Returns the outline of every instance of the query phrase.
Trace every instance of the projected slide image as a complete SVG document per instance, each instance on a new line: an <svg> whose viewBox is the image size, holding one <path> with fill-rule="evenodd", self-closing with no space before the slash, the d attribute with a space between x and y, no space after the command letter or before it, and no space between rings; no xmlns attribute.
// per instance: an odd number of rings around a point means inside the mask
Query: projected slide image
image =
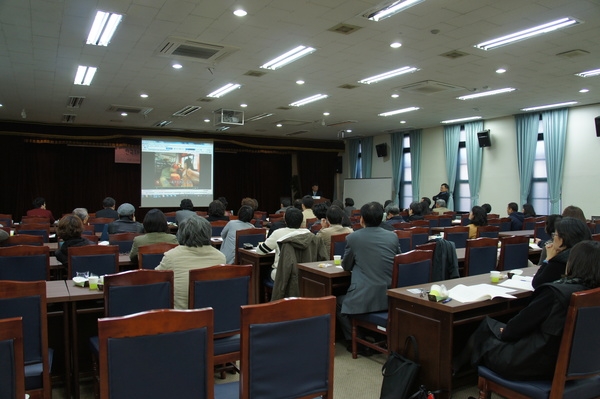
<svg viewBox="0 0 600 399"><path fill-rule="evenodd" d="M154 162L155 168L155 188L174 187L200 187L200 154L191 154L155 153L155 158Z"/></svg>

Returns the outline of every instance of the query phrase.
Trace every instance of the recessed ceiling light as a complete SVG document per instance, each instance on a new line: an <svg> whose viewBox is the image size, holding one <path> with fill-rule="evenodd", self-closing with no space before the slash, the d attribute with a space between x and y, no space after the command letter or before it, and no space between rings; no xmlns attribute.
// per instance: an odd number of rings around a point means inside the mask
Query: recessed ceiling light
<svg viewBox="0 0 600 399"><path fill-rule="evenodd" d="M510 88L505 88L487 91L474 94L457 97L457 99L462 100L467 100L477 98L494 95L510 92L517 90L514 88L508 87Z"/></svg>
<svg viewBox="0 0 600 399"><path fill-rule="evenodd" d="M4 106L2 105L4 104L0 104L0 107Z"/></svg>
<svg viewBox="0 0 600 399"><path fill-rule="evenodd" d="M404 124L407 122L405 120L401 120L400 123L400 124Z"/></svg>
<svg viewBox="0 0 600 399"><path fill-rule="evenodd" d="M148 94L142 93L144 94L140 94L140 97L143 98L148 98L149 97Z"/></svg>
<svg viewBox="0 0 600 399"><path fill-rule="evenodd" d="M122 15L99 11L98 11L87 39L86 44L104 46L108 45L116 29L122 18Z"/></svg>
<svg viewBox="0 0 600 399"><path fill-rule="evenodd" d="M301 45L275 58L260 66L260 68L274 70L279 68L298 59L307 55L317 50L311 47Z"/></svg>
<svg viewBox="0 0 600 399"><path fill-rule="evenodd" d="M296 84L301 85L302 85L306 82L303 80L298 80L297 79Z"/></svg>
<svg viewBox="0 0 600 399"><path fill-rule="evenodd" d="M380 81L400 75L416 71L419 69L412 67L406 66L401 68L370 77L360 80L359 83L368 84L375 83Z"/></svg>
<svg viewBox="0 0 600 399"><path fill-rule="evenodd" d="M275 125L278 127L282 127L282 124L278 123L280 124Z"/></svg>
<svg viewBox="0 0 600 399"><path fill-rule="evenodd" d="M311 96L295 102L288 104L291 106L299 107L315 101L317 101L328 97L328 95L322 94L317 94L312 96Z"/></svg>
<svg viewBox="0 0 600 399"><path fill-rule="evenodd" d="M382 20L402 11L425 0L395 0L387 3L382 7L370 14L368 17L369 20L378 21Z"/></svg>
<svg viewBox="0 0 600 399"><path fill-rule="evenodd" d="M399 94L395 93L390 96L393 98L398 98L399 96Z"/></svg>
<svg viewBox="0 0 600 399"><path fill-rule="evenodd" d="M207 118L203 120L205 121L203 122L209 123L211 120Z"/></svg>
<svg viewBox="0 0 600 399"><path fill-rule="evenodd" d="M182 67L182 65L177 63L175 64L174 64L171 66L175 69L181 69Z"/></svg>
<svg viewBox="0 0 600 399"><path fill-rule="evenodd" d="M459 119L446 120L439 122L444 124L453 123L467 121L480 119L483 117L479 116L472 116L474 117L457 118Z"/></svg>
<svg viewBox="0 0 600 399"><path fill-rule="evenodd" d="M502 68L500 68L496 70L496 73L501 74L506 72L506 69Z"/></svg>
<svg viewBox="0 0 600 399"><path fill-rule="evenodd" d="M395 48L399 48L403 45L402 44L398 42L394 42L390 44L390 47Z"/></svg>
<svg viewBox="0 0 600 399"><path fill-rule="evenodd" d="M121 115L121 116L125 116L124 117L128 115L126 112L122 112Z"/></svg>
<svg viewBox="0 0 600 399"><path fill-rule="evenodd" d="M79 85L90 85L93 78L97 70L97 67L78 66L78 68L74 82L74 84Z"/></svg>
<svg viewBox="0 0 600 399"><path fill-rule="evenodd" d="M246 11L241 9L238 9L234 11L233 14L239 17L242 17L247 15L247 13Z"/></svg>
<svg viewBox="0 0 600 399"><path fill-rule="evenodd" d="M385 116L390 116L402 113L413 111L421 109L418 107L407 107L409 108L397 109L399 110L390 111L378 114L378 116L382 116L387 117Z"/></svg>
<svg viewBox="0 0 600 399"><path fill-rule="evenodd" d="M331 114L328 112L324 112L323 114L324 116L328 116Z"/></svg>
<svg viewBox="0 0 600 399"><path fill-rule="evenodd" d="M578 91L581 93L588 93L589 91L590 90L585 88Z"/></svg>
<svg viewBox="0 0 600 399"><path fill-rule="evenodd" d="M351 133L353 131L351 129L347 129L346 131L347 133Z"/></svg>
<svg viewBox="0 0 600 399"><path fill-rule="evenodd" d="M244 104L240 104L240 107L244 108L247 107L247 104L243 103Z"/></svg>
<svg viewBox="0 0 600 399"><path fill-rule="evenodd" d="M566 102L553 104L537 106L525 108L521 109L521 111L531 111L549 108L554 108L572 105L577 104L577 102L575 101L569 101L571 102Z"/></svg>
<svg viewBox="0 0 600 399"><path fill-rule="evenodd" d="M229 83L224 86L218 89L207 95L207 97L218 98L232 91L241 87L241 85L239 84L233 83Z"/></svg>

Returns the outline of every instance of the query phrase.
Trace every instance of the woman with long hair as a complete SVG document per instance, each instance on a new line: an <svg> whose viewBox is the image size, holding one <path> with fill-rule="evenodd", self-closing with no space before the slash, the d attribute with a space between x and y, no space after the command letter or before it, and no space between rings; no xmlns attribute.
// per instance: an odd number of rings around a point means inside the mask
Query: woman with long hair
<svg viewBox="0 0 600 399"><path fill-rule="evenodd" d="M469 217L469 225L468 223L469 230L469 234L468 238L473 239L477 237L477 227L487 225L487 213L482 206L474 206L471 211Z"/></svg>

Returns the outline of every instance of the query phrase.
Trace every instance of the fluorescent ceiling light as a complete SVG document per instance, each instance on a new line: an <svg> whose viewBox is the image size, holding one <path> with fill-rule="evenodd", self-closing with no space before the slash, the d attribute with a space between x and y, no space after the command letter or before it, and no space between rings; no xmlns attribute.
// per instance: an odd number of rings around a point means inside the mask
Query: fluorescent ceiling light
<svg viewBox="0 0 600 399"><path fill-rule="evenodd" d="M103 46L107 46L116 30L117 26L121 21L123 15L99 11L98 11L87 39L86 44L89 44Z"/></svg>
<svg viewBox="0 0 600 399"><path fill-rule="evenodd" d="M474 46L484 50L488 50L532 37L541 34L550 32L562 28L581 23L578 20L566 17L558 20L537 26L514 33L487 41Z"/></svg>
<svg viewBox="0 0 600 399"><path fill-rule="evenodd" d="M460 122L474 120L480 119L483 117L479 116L474 116L472 117L468 117L456 119L442 121L439 123L443 123L446 124Z"/></svg>
<svg viewBox="0 0 600 399"><path fill-rule="evenodd" d="M303 46L301 45L291 50L264 64L259 68L275 70L304 56L316 51L315 48Z"/></svg>
<svg viewBox="0 0 600 399"><path fill-rule="evenodd" d="M457 97L457 99L462 100L467 100L477 98L494 95L510 92L517 90L514 88L504 88L502 89L492 90L474 94Z"/></svg>
<svg viewBox="0 0 600 399"><path fill-rule="evenodd" d="M79 85L90 85L93 78L97 70L97 67L78 66L78 68L74 82L74 84Z"/></svg>
<svg viewBox="0 0 600 399"><path fill-rule="evenodd" d="M241 84L229 83L228 84L218 89L207 95L207 97L216 98L218 98L232 91L241 87Z"/></svg>
<svg viewBox="0 0 600 399"><path fill-rule="evenodd" d="M390 78L407 73L413 72L419 70L414 67L405 66L405 67L390 71L358 81L359 83L368 84L374 83Z"/></svg>
<svg viewBox="0 0 600 399"><path fill-rule="evenodd" d="M575 76L586 77L590 77L600 75L600 69L594 69L596 70L591 70L575 74L577 75Z"/></svg>
<svg viewBox="0 0 600 399"><path fill-rule="evenodd" d="M421 108L419 107L410 107L402 109L391 111L390 111L378 114L378 116L384 116L384 117L413 111L418 110Z"/></svg>
<svg viewBox="0 0 600 399"><path fill-rule="evenodd" d="M312 96L289 104L289 106L293 106L297 107L305 105L309 103L323 99L328 97L328 95L322 94L317 94Z"/></svg>
<svg viewBox="0 0 600 399"><path fill-rule="evenodd" d="M573 105L578 103L575 101L569 101L571 102L566 102L553 104L537 106L525 108L521 109L521 111L531 111L549 108L555 108L560 107Z"/></svg>
<svg viewBox="0 0 600 399"><path fill-rule="evenodd" d="M263 114L259 114L247 119L244 120L247 122L249 122L258 120L275 115L272 113L261 113Z"/></svg>
<svg viewBox="0 0 600 399"><path fill-rule="evenodd" d="M380 9L372 13L367 18L374 21L379 21L383 19L387 18L425 0L399 0L387 4L387 5Z"/></svg>

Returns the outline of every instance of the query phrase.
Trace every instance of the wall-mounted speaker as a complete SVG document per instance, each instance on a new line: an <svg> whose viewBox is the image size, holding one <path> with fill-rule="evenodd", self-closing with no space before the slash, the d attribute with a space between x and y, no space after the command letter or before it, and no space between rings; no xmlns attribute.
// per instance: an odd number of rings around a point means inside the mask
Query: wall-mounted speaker
<svg viewBox="0 0 600 399"><path fill-rule="evenodd" d="M336 173L339 174L343 173L343 157L341 156L337 156L336 160L335 169Z"/></svg>
<svg viewBox="0 0 600 399"><path fill-rule="evenodd" d="M491 147L490 131L489 129L477 133L478 143L479 141L479 147Z"/></svg>
<svg viewBox="0 0 600 399"><path fill-rule="evenodd" d="M599 116L595 118L595 122L596 134L597 137L600 137L600 116Z"/></svg>
<svg viewBox="0 0 600 399"><path fill-rule="evenodd" d="M386 157L387 155L387 144L385 143L380 144L376 145L376 150L378 158L379 157Z"/></svg>

